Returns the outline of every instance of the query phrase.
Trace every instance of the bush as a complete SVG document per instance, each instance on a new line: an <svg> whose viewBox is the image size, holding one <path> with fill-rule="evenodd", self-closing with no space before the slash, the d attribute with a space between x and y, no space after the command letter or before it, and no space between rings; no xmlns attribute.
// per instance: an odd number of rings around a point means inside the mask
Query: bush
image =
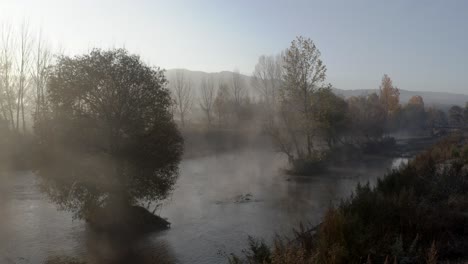
<svg viewBox="0 0 468 264"><path fill-rule="evenodd" d="M271 263L271 253L270 249L263 240L257 239L253 237L249 236L248 239L248 243L249 245L247 250L244 250L245 260L242 259L232 253L228 258L229 264L235 264L242 263L245 261L248 263Z"/></svg>
<svg viewBox="0 0 468 264"><path fill-rule="evenodd" d="M326 169L326 163L324 160L310 159L297 159L292 162L292 168L286 172L290 173L288 174L297 175L313 175L317 173L322 172Z"/></svg>
<svg viewBox="0 0 468 264"><path fill-rule="evenodd" d="M297 234L287 246L279 239L274 243L284 246L272 248L272 261L267 263L365 263L363 262L388 263L392 260L402 263L434 263L441 260L454 261L468 258L468 194L468 173L465 153L468 145L459 138L455 137L441 142L418 156L405 166L393 171L378 181L377 185L372 188L369 184L357 186L354 195L342 202L337 208L329 210L325 215L322 222L317 228L317 232L304 231ZM307 243L300 242L302 237L308 237Z"/></svg>
<svg viewBox="0 0 468 264"><path fill-rule="evenodd" d="M385 137L375 140L370 140L365 143L362 148L363 153L368 154L382 154L386 153L390 150L393 150L396 146L396 142L395 138L391 137Z"/></svg>

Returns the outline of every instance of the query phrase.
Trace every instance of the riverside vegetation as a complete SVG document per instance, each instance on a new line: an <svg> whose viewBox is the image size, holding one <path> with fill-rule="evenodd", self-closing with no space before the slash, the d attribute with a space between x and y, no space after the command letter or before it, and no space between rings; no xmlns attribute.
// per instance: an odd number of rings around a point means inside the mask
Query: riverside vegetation
<svg viewBox="0 0 468 264"><path fill-rule="evenodd" d="M229 263L403 263L439 263L443 261L458 263L468 259L468 160L468 141L460 136L453 136L443 140L414 158L408 164L389 172L373 187L368 184L357 186L353 195L336 206L329 209L318 226L309 230L303 227L296 231L292 238L277 238L270 246L260 239L249 238L248 248L244 252L244 256L233 255L229 256Z"/></svg>

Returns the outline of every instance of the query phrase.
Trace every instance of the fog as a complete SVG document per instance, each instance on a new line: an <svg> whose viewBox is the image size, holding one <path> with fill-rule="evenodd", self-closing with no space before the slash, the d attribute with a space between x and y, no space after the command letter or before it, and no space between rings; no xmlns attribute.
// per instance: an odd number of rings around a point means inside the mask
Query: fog
<svg viewBox="0 0 468 264"><path fill-rule="evenodd" d="M343 90L329 82L327 65L314 39L299 35L274 54L260 55L250 76L237 69L215 73L196 72L185 69L166 70L147 62L145 57L124 48L92 48L85 53L72 56L54 50L25 23L0 29L0 263L94 264L133 263L232 263L236 264L295 263L355 263L373 257L389 262L389 257L407 263L436 263L439 256L449 259L468 257L462 252L466 202L468 149L466 142L468 123L468 97L464 95L401 90L395 78L383 72L372 90ZM434 227L433 219L445 218Z"/></svg>
<svg viewBox="0 0 468 264"><path fill-rule="evenodd" d="M392 164L392 159L379 159L367 163L357 164L350 168L335 168L325 175L313 177L301 177L293 179L281 172L281 168L286 164L285 158L266 150L246 148L224 153L183 160L180 166L180 176L174 192L164 203L158 214L169 219L171 226L170 230L148 235L137 242L118 242L118 238L109 238L104 235L94 234L83 221L73 220L70 213L57 211L55 206L41 193L34 173L26 171L9 172L3 179L2 190L2 223L1 228L2 262L11 263L41 263L46 260L61 257L77 258L92 263L112 263L126 259L148 259L148 263L210 263L223 262L224 258L218 251L240 252L248 235L272 238L275 233L288 234L300 223L317 224L323 212L329 205L350 194L357 182L373 182L388 169L399 164ZM163 262L150 262L150 260L162 258ZM248 200L240 196L252 195Z"/></svg>

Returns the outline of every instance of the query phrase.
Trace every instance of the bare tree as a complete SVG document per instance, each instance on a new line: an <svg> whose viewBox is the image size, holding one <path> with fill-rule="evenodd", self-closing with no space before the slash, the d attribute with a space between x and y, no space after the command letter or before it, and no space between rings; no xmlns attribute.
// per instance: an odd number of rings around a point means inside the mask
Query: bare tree
<svg viewBox="0 0 468 264"><path fill-rule="evenodd" d="M32 48L32 39L29 30L29 25L24 21L20 29L19 50L17 66L18 75L17 100L16 119L17 121L16 126L16 130L19 131L19 127L20 113L21 113L22 124L23 132L26 132L25 115L24 107L25 95L29 80L28 75L30 64L30 59Z"/></svg>
<svg viewBox="0 0 468 264"><path fill-rule="evenodd" d="M240 106L243 100L247 95L247 91L246 90L244 81L239 71L240 70L235 69L233 73L232 82L232 87L231 85L232 90L231 93L233 97L235 106L238 107Z"/></svg>
<svg viewBox="0 0 468 264"><path fill-rule="evenodd" d="M212 115L214 103L216 95L215 87L214 83L213 78L206 78L202 80L201 87L201 91L200 106L204 112L206 116L208 125L211 126L212 124Z"/></svg>
<svg viewBox="0 0 468 264"><path fill-rule="evenodd" d="M253 73L252 85L256 88L260 95L262 99L265 103L268 111L274 109L278 100L278 90L281 84L281 80L283 71L283 55L282 53L275 56L266 56L264 55L260 56Z"/></svg>
<svg viewBox="0 0 468 264"><path fill-rule="evenodd" d="M252 75L253 76L252 81L253 86L255 87L264 101L268 104L270 100L271 90L271 78L270 80L272 65L272 57L263 55L259 57L259 58Z"/></svg>
<svg viewBox="0 0 468 264"><path fill-rule="evenodd" d="M184 128L187 114L191 109L193 104L193 100L192 83L186 79L183 70L177 70L175 74L175 78L172 84L173 96L174 101L176 110L179 114L180 120L182 126Z"/></svg>
<svg viewBox="0 0 468 264"><path fill-rule="evenodd" d="M15 44L14 42L12 29L9 24L3 24L1 30L1 44L0 63L1 69L0 86L1 90L0 99L0 105L4 119L8 121L11 129L15 129L15 122L14 115L15 103L14 82L15 82L13 70L14 56L14 50Z"/></svg>
<svg viewBox="0 0 468 264"><path fill-rule="evenodd" d="M227 125L229 117L229 114L231 106L231 96L230 92L229 87L228 85L224 83L220 83L217 91L216 96L214 103L214 112L216 113L218 121L218 126L220 127L224 125Z"/></svg>
<svg viewBox="0 0 468 264"><path fill-rule="evenodd" d="M36 91L35 92L35 112L36 118L42 118L46 107L46 85L50 72L50 66L52 59L50 48L42 38L42 31L40 31L36 43L34 57L34 62L32 72L32 77Z"/></svg>
<svg viewBox="0 0 468 264"><path fill-rule="evenodd" d="M233 110L238 122L240 119L242 105L244 101L247 96L247 93L244 80L243 80L242 76L239 71L240 70L235 69L233 72L232 80L232 84L230 94L232 95L233 103Z"/></svg>

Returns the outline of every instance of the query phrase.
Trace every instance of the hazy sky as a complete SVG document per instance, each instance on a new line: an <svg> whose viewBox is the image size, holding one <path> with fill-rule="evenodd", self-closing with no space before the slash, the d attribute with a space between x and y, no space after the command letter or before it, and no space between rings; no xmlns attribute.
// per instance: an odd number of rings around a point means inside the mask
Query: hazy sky
<svg viewBox="0 0 468 264"><path fill-rule="evenodd" d="M0 0L0 20L18 24L25 17L34 28L42 27L44 33L55 46L60 46L68 54L82 53L93 47L107 48L124 46L132 52L140 54L148 63L166 68L184 68L211 72L237 69L246 74L251 74L259 56L263 54L274 54L288 47L291 40L300 35L312 38L322 52L322 58L328 68L328 81L338 88L346 89L377 88L383 73L388 73L401 89L416 90L448 91L468 94L468 85L464 78L468 72L468 1L460 0L414 1L377 1L373 0L361 1L292 1L257 1L253 0L217 1L168 1L130 1Z"/></svg>

